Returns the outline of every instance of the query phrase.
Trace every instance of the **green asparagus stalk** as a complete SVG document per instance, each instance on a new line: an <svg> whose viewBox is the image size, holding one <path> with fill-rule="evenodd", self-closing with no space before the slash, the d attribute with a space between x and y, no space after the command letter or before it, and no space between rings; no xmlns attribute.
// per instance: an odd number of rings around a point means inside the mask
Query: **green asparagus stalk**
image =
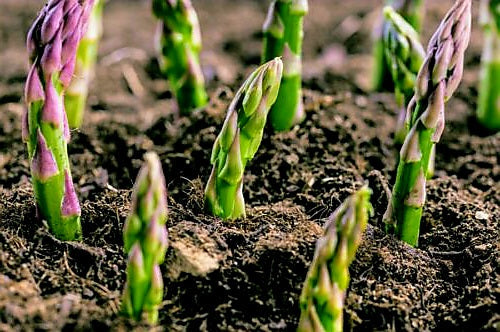
<svg viewBox="0 0 500 332"><path fill-rule="evenodd" d="M77 240L81 239L80 206L73 185L67 151L67 146L70 136L63 100L64 91L69 85L73 73L78 42L83 35L94 0L50 0L41 11L28 33L27 45L31 66L25 86L25 99L28 107L23 115L22 124L22 139L27 145L38 215L47 222L51 232L60 240Z"/></svg>
<svg viewBox="0 0 500 332"><path fill-rule="evenodd" d="M127 280L125 285L122 304L122 312L129 317L139 320L143 318L151 324L158 323L158 310L163 298L163 283L160 265L164 260L168 242L168 236L165 224L167 219L167 206L165 181L160 161L156 153L150 152L145 155L145 162L140 171L134 186L131 211L125 223L123 234L125 250L128 254Z"/></svg>
<svg viewBox="0 0 500 332"><path fill-rule="evenodd" d="M481 21L484 31L485 37L480 80L477 116L480 123L485 127L495 131L500 131L500 0L482 0L480 9L481 13Z"/></svg>
<svg viewBox="0 0 500 332"><path fill-rule="evenodd" d="M97 58L99 40L102 34L102 15L104 0L96 0L91 14L86 32L79 44L77 53L74 76L69 87L67 88L64 99L66 111L70 128L77 128L81 125L86 104L89 84L91 80Z"/></svg>
<svg viewBox="0 0 500 332"><path fill-rule="evenodd" d="M429 43L426 57L417 77L414 96L409 104L406 117L410 130L400 151L400 160L391 199L384 218L388 231L394 233L402 240L413 246L417 246L421 218L425 197L426 178L432 149L439 141L445 125L444 112L445 105L460 83L463 71L464 54L469 42L471 25L471 0L457 0L445 17Z"/></svg>
<svg viewBox="0 0 500 332"><path fill-rule="evenodd" d="M404 117L406 113L406 108L413 95L416 77L425 57L425 51L419 40L418 32L400 15L394 11L392 7L388 6L384 8L384 17L386 24L386 28L384 31L383 41L386 58L395 88L395 94L397 103L401 110L398 120L395 136L396 143L402 144L406 135L408 130L405 126Z"/></svg>
<svg viewBox="0 0 500 332"><path fill-rule="evenodd" d="M282 76L283 66L281 59L275 58L256 69L242 85L230 105L222 129L213 146L211 161L213 168L205 190L205 198L207 209L213 214L225 219L233 219L245 216L245 206L242 189L244 169L248 161L252 159L257 151L262 139L264 128L270 108L276 100Z"/></svg>
<svg viewBox="0 0 500 332"><path fill-rule="evenodd" d="M293 126L303 121L305 115L303 107L301 82L302 60L303 18L306 14L308 10L308 4L307 0L273 0L270 5L268 15L264 24L263 29L264 34L262 63L266 62L271 60L276 57L282 56L283 66L283 75L280 89L275 103L270 112L270 118L271 124L276 131L284 131L288 130Z"/></svg>
<svg viewBox="0 0 500 332"><path fill-rule="evenodd" d="M389 24L385 18L384 18L380 27L376 33L374 44L374 49L373 53L374 57L373 82L373 87L374 91L392 91L394 88L394 83L386 56L383 37ZM386 0L386 5L390 6L406 20L417 32L420 31L424 12L424 0Z"/></svg>
<svg viewBox="0 0 500 332"><path fill-rule="evenodd" d="M206 105L208 98L205 90L205 86L203 74L199 60L199 56L202 46L201 35L197 15L194 8L189 0L153 0L153 13L160 21L157 37L157 45L160 55L159 61L162 70L166 75L171 85L179 107L181 114L189 114L192 110L197 109Z"/></svg>
<svg viewBox="0 0 500 332"><path fill-rule="evenodd" d="M317 241L315 254L304 285L300 299L301 315L297 332L341 332L343 328L343 309L345 296L349 283L349 266L354 259L368 221L369 214L372 210L370 202L371 190L366 186L348 198L330 217L325 226L324 235Z"/></svg>

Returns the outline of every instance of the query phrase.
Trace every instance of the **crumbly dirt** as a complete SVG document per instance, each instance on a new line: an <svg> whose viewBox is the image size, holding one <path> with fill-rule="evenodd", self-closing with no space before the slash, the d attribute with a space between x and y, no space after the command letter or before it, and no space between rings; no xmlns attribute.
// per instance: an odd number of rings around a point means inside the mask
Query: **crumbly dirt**
<svg viewBox="0 0 500 332"><path fill-rule="evenodd" d="M170 213L168 222L170 245L164 266L165 293L158 330L179 331L293 331L299 318L298 298L324 220L353 191L368 181L374 192L372 199L375 211L351 269L351 281L346 300L345 330L375 331L494 331L500 329L500 196L499 137L480 128L474 120L482 33L475 27L462 84L447 107L447 125L438 149L435 179L429 180L419 248L412 248L385 234L381 222L394 178L398 148L391 142L397 109L391 94L369 92L370 39L379 1L312 0L306 24L304 75L306 121L289 132L276 134L267 130L257 156L246 168L244 193L248 218L227 223L206 214L203 209L203 188L210 171L209 159L211 147L224 118L225 110L239 84L259 61L261 25L266 11L267 2L226 0L194 1L200 15L204 41L203 63L211 100L208 108L180 119L167 84L158 73L153 45L154 23L150 16L148 1L108 1L105 12L105 30L84 126L73 132L69 149L73 175L82 204L83 242L64 244L51 236L44 223L36 219L25 149L19 137L23 86L26 74L25 33L41 4L28 0L3 0L0 6L0 218L0 331L86 330L151 330L146 326L119 317L120 295L126 275L121 231L130 205L130 191L145 151L154 150L160 155L168 184ZM430 3L424 33L426 41L452 1Z"/></svg>

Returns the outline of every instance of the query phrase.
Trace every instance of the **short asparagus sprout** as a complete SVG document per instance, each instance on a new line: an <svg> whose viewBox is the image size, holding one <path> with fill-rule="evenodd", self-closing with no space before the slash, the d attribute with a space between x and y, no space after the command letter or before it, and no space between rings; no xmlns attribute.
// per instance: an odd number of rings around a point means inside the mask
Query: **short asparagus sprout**
<svg viewBox="0 0 500 332"><path fill-rule="evenodd" d="M74 1L70 0L50 0L41 11L28 33L27 46L31 66L25 86L25 99L28 107L23 115L22 124L22 139L27 145L33 185L39 216L47 221L50 231L60 240L79 240L82 234L80 222L81 210L71 177L70 165L67 152L67 146L70 136L63 100L64 91L69 85L74 69L77 46L85 28L93 5L93 0Z"/></svg>
<svg viewBox="0 0 500 332"><path fill-rule="evenodd" d="M485 127L495 131L500 131L500 0L482 0L480 9L481 13L481 22L484 30L485 36L484 46L482 58L482 64L479 88L479 92L477 116L480 123Z"/></svg>
<svg viewBox="0 0 500 332"><path fill-rule="evenodd" d="M163 282L160 267L164 259L168 243L168 236L165 224L167 219L167 206L165 181L160 160L155 153L150 152L145 155L145 162L140 171L133 190L131 211L124 226L124 248L128 255L127 279L124 289L122 308L124 314L137 320L144 319L153 325L158 322L158 310L163 298Z"/></svg>
<svg viewBox="0 0 500 332"><path fill-rule="evenodd" d="M243 185L243 174L247 162L253 158L261 142L269 110L275 101L279 90L283 67L281 59L275 59L263 64L250 75L236 94L229 107L222 129L213 146L211 161L213 168L205 190L206 207L211 213L225 219L234 219L245 216L245 206L242 189Z"/></svg>
<svg viewBox="0 0 500 332"><path fill-rule="evenodd" d="M272 0L267 17L263 27L264 35L264 44L262 60L263 63L271 60L276 57L282 56L283 66L283 75L280 89L275 103L270 112L270 122L274 129L280 131L284 131L288 130L293 126L303 121L305 117L302 98L302 85L301 81L302 59L303 19L308 10L308 4L307 0Z"/></svg>
<svg viewBox="0 0 500 332"><path fill-rule="evenodd" d="M406 108L413 95L416 77L425 57L425 51L419 40L419 35L409 23L391 7L389 6L384 8L384 16L386 24L384 25L383 40L385 55L392 78L394 83L396 100L398 105L401 109L395 134L395 142L402 144L406 135L408 130L405 126L404 118L406 113Z"/></svg>
<svg viewBox="0 0 500 332"><path fill-rule="evenodd" d="M373 83L372 82L374 91L392 91L394 88L394 83L388 61L386 58L384 42L384 32L387 28L386 25L389 24L384 14L384 18L380 27L376 33L373 52L374 56ZM418 32L420 29L422 23L424 11L424 0L386 0L386 5L390 6L399 14Z"/></svg>
<svg viewBox="0 0 500 332"><path fill-rule="evenodd" d="M99 40L102 34L102 15L104 0L96 0L89 20L88 27L78 46L74 76L70 85L67 89L64 97L65 107L70 128L77 128L81 126L87 99L89 84L94 73L94 69L97 58Z"/></svg>
<svg viewBox="0 0 500 332"><path fill-rule="evenodd" d="M200 28L196 12L190 0L153 0L153 13L160 21L158 28L157 39L157 45L160 55L159 60L161 68L167 77L169 81L177 101L179 108L181 114L188 114L195 109L205 106L208 100L205 88L204 78L199 59L202 44Z"/></svg>
<svg viewBox="0 0 500 332"><path fill-rule="evenodd" d="M400 160L391 199L384 218L388 231L396 234L398 238L413 246L417 246L421 218L426 195L426 178L432 149L439 141L445 125L445 104L453 94L461 81L463 70L464 54L469 42L471 25L471 0L457 0L454 5L446 15L429 43L425 60L418 74L415 89L415 94L409 104L406 117L410 130L400 151Z"/></svg>
<svg viewBox="0 0 500 332"><path fill-rule="evenodd" d="M368 221L369 215L372 211L370 202L371 190L365 186L348 198L331 216L325 226L324 235L317 241L315 254L304 285L300 299L301 315L297 332L341 332L343 328L343 309L345 296L349 283L349 266L354 259Z"/></svg>

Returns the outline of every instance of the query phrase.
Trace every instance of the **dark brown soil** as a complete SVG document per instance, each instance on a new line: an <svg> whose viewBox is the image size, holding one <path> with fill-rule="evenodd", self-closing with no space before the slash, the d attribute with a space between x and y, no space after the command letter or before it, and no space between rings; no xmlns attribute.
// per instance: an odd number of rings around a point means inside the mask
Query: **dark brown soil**
<svg viewBox="0 0 500 332"><path fill-rule="evenodd" d="M447 127L438 148L436 177L429 182L419 249L414 249L385 234L381 222L395 169L398 150L391 141L397 111L392 95L368 93L370 61L370 36L377 11L377 1L312 0L306 26L304 74L307 120L289 133L274 134L268 131L256 157L246 169L244 194L248 205L248 218L226 223L203 213L203 188L210 172L209 154L230 98L246 74L259 62L260 28L266 9L266 2L225 0L195 1L200 14L205 46L203 58L211 99L210 106L188 118L177 118L167 83L158 75L152 43L154 28L147 1L109 1L105 13L105 31L85 125L73 133L70 151L74 179L82 202L84 240L80 243L63 243L50 236L44 224L36 219L24 146L20 140L20 115L24 106L21 99L26 71L24 35L41 4L28 0L2 0L0 6L0 237L0 330L112 330L149 329L119 316L120 295L126 274L121 230L129 208L130 190L145 152L152 149L160 154L168 184L170 213L168 224L171 245L164 265L165 295L160 314L161 329L167 330L211 331L294 330L299 316L298 298L324 219L354 190L368 180L372 189L375 212L351 270L351 283L346 301L345 318L346 330L367 331L425 330L452 331L498 330L500 326L500 196L499 137L480 129L474 120L482 33L475 27L463 83L447 108ZM429 5L425 34L427 39L452 1Z"/></svg>

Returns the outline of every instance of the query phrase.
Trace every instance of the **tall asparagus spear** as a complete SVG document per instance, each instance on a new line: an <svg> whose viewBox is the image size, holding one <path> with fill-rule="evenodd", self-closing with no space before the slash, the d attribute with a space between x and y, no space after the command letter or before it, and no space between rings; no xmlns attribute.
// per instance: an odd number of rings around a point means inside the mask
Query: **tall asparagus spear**
<svg viewBox="0 0 500 332"><path fill-rule="evenodd" d="M305 115L303 107L301 81L302 60L303 18L308 10L308 4L307 0L272 0L267 17L263 27L264 35L264 43L262 61L263 63L271 60L276 57L282 56L283 62L283 75L280 89L275 103L270 112L270 120L272 125L275 130L282 131L288 130L294 125L299 123L304 119Z"/></svg>
<svg viewBox="0 0 500 332"><path fill-rule="evenodd" d="M181 114L187 114L193 110L204 106L207 102L208 98L205 91L203 74L199 60L199 54L202 46L200 29L196 12L190 0L153 0L153 13L160 21L158 33L158 46L160 53L160 62L161 68L168 78L177 100Z"/></svg>
<svg viewBox="0 0 500 332"><path fill-rule="evenodd" d="M408 107L406 118L409 123L410 130L400 151L400 157L395 184L392 193L392 197L384 217L388 231L393 232L402 240L413 246L417 246L422 211L425 200L426 177L432 148L439 141L445 125L444 112L445 105L460 83L463 71L464 54L469 42L471 25L471 0L457 0L443 20L429 43L425 60L418 74L414 96Z"/></svg>
<svg viewBox="0 0 500 332"><path fill-rule="evenodd" d="M425 51L419 40L418 34L412 26L400 15L394 11L392 7L388 6L384 8L384 16L386 24L384 31L383 40L385 55L394 84L397 104L401 107L401 113L398 118L398 122L395 134L395 140L398 144L403 142L408 130L405 126L405 121L406 108L413 95L416 77L425 57Z"/></svg>
<svg viewBox="0 0 500 332"><path fill-rule="evenodd" d="M155 153L150 152L145 155L145 161L136 180L133 192L131 211L124 226L124 249L128 254L127 279L124 290L122 305L122 310L124 314L137 320L143 318L154 325L158 320L158 309L163 299L163 283L160 265L164 260L168 242L168 236L165 224L167 217L167 206L165 181L160 160Z"/></svg>
<svg viewBox="0 0 500 332"><path fill-rule="evenodd" d="M483 52L478 104L477 116L480 123L487 128L497 131L500 131L500 0L482 0L480 9L481 13L481 23L483 27L485 35L484 48Z"/></svg>
<svg viewBox="0 0 500 332"><path fill-rule="evenodd" d="M213 168L205 190L205 199L208 210L215 215L227 219L233 219L245 216L245 206L242 189L244 169L248 161L252 159L257 151L262 139L263 132L269 110L275 101L279 90L283 67L281 59L276 58L262 65L251 74L239 89L229 107L222 129L214 144L212 152L211 161Z"/></svg>
<svg viewBox="0 0 500 332"><path fill-rule="evenodd" d="M95 4L91 13L88 26L86 31L78 46L74 76L71 83L67 89L64 97L65 107L70 128L76 128L81 125L86 104L89 83L93 74L95 63L97 59L98 47L99 40L102 34L102 15L104 0L95 0Z"/></svg>
<svg viewBox="0 0 500 332"><path fill-rule="evenodd" d="M371 190L365 186L348 198L330 217L325 226L324 236L317 241L315 254L304 285L300 299L301 315L297 332L341 332L343 328L343 308L345 296L349 283L349 273L348 268L355 257L356 251L360 243L372 208L370 202Z"/></svg>
<svg viewBox="0 0 500 332"><path fill-rule="evenodd" d="M383 36L388 24L387 20L384 18L375 38L374 47L374 59L373 82L373 89L376 91L391 91L394 87L394 83L386 57L384 49L384 45ZM418 32L420 29L422 23L424 11L424 0L386 0L386 4L394 9L398 13Z"/></svg>
<svg viewBox="0 0 500 332"><path fill-rule="evenodd" d="M27 40L27 47L30 58L31 66L25 86L25 99L28 107L22 118L22 139L27 145L33 185L39 216L47 221L51 232L60 240L77 240L81 238L80 207L73 185L67 151L67 146L70 136L63 100L63 94L70 82L74 69L77 45L85 30L89 15L93 5L93 0L49 0L38 16L28 33Z"/></svg>

